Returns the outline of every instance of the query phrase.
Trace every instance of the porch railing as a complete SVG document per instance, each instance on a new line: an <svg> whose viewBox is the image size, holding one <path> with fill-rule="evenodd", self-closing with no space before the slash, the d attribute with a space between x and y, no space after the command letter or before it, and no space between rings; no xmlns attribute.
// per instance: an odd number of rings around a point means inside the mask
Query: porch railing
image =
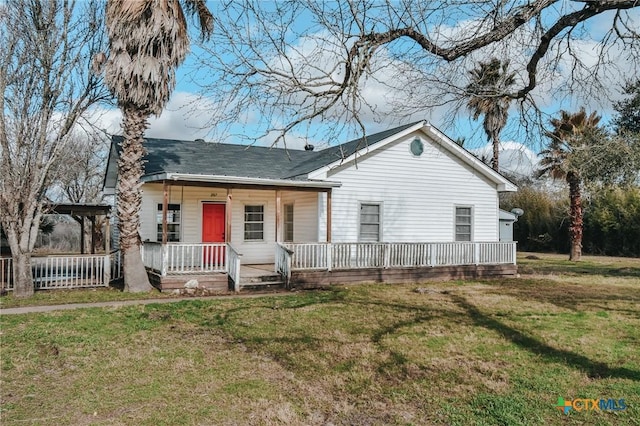
<svg viewBox="0 0 640 426"><path fill-rule="evenodd" d="M288 287L291 276L292 264L292 259L295 252L279 243L276 243L275 262L275 271L283 278L285 282L285 286Z"/></svg>
<svg viewBox="0 0 640 426"><path fill-rule="evenodd" d="M283 244L291 253L291 270L317 270L405 267L423 267L469 265L492 264L516 264L516 242L456 242L454 243L292 243Z"/></svg>
<svg viewBox="0 0 640 426"><path fill-rule="evenodd" d="M227 243L172 243L164 244L152 242L145 242L141 249L144 265L148 268L157 272L162 276L169 274L183 274L198 273L227 272L227 264L226 259L227 247Z"/></svg>
<svg viewBox="0 0 640 426"><path fill-rule="evenodd" d="M0 289L8 290L13 288L13 263L11 257L0 257Z"/></svg>
<svg viewBox="0 0 640 426"><path fill-rule="evenodd" d="M38 290L89 287L104 287L108 286L112 276L113 259L116 253L109 254L87 255L65 255L31 256L31 264L34 288ZM0 285L3 289L12 290L14 285L13 262L11 258L0 258Z"/></svg>
<svg viewBox="0 0 640 426"><path fill-rule="evenodd" d="M113 251L110 256L110 280L115 280L119 279L123 277L122 258L120 251Z"/></svg>
<svg viewBox="0 0 640 426"><path fill-rule="evenodd" d="M240 289L240 281L241 261L241 255L237 250L233 248L231 244L227 244L228 271L228 274L234 284L234 290L239 293Z"/></svg>

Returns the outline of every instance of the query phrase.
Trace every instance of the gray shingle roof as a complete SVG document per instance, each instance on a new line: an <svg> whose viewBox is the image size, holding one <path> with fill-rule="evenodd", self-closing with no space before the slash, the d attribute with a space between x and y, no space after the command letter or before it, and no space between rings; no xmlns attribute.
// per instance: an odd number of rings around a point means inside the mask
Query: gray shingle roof
<svg viewBox="0 0 640 426"><path fill-rule="evenodd" d="M318 151L287 150L280 148L274 148L205 142L201 141L186 141L150 138L145 139L146 154L144 158L145 175L152 175L162 173L178 173L272 179L285 179L306 180L308 173L350 156L358 150L377 143L418 123L416 122L367 136L366 140L359 138L337 146ZM122 136L113 136L112 141L120 152L119 144L122 140Z"/></svg>

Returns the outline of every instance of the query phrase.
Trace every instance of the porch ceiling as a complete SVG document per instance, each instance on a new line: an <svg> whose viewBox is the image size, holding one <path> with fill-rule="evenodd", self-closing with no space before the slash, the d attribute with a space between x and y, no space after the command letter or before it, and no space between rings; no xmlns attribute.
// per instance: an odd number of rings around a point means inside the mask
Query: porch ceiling
<svg viewBox="0 0 640 426"><path fill-rule="evenodd" d="M50 214L72 215L89 217L99 215L109 215L113 206L100 204L51 204L46 206L45 207L45 213Z"/></svg>

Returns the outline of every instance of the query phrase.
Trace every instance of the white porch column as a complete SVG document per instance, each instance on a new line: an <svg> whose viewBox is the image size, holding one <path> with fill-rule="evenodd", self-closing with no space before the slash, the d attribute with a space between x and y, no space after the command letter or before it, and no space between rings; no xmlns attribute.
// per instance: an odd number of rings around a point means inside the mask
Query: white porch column
<svg viewBox="0 0 640 426"><path fill-rule="evenodd" d="M166 180L163 183L163 194L162 217L162 244L165 245L167 244L168 234L167 216L168 206L168 186Z"/></svg>
<svg viewBox="0 0 640 426"><path fill-rule="evenodd" d="M276 204L275 227L275 236L276 242L282 242L282 232L280 224L281 222L282 207L281 198L281 190L277 189L276 192Z"/></svg>
<svg viewBox="0 0 640 426"><path fill-rule="evenodd" d="M331 205L332 195L332 191L330 188L327 192L327 197L326 216L327 214L326 221L326 237L327 243L331 243L332 215L332 209Z"/></svg>
<svg viewBox="0 0 640 426"><path fill-rule="evenodd" d="M226 217L225 223L226 221L225 236L225 242L231 242L232 233L232 189L228 187L226 198L226 205L225 209Z"/></svg>

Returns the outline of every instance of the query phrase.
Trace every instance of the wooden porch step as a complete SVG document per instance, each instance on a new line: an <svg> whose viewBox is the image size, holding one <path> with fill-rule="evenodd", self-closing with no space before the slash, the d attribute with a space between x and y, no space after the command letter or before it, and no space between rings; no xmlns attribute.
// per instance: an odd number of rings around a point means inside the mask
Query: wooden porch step
<svg viewBox="0 0 640 426"><path fill-rule="evenodd" d="M265 284L269 284L275 282L281 282L281 277L277 274L265 274L267 275L253 276L242 276L241 274L240 281L243 284L259 284L257 285Z"/></svg>
<svg viewBox="0 0 640 426"><path fill-rule="evenodd" d="M268 282L246 283L240 283L240 290L258 290L262 291L267 290L279 290L284 288L284 282L280 281L266 281Z"/></svg>
<svg viewBox="0 0 640 426"><path fill-rule="evenodd" d="M240 281L240 288L248 290L263 290L272 288L275 289L284 288L284 283L281 278L280 275L272 273L257 276L255 275L241 276Z"/></svg>

